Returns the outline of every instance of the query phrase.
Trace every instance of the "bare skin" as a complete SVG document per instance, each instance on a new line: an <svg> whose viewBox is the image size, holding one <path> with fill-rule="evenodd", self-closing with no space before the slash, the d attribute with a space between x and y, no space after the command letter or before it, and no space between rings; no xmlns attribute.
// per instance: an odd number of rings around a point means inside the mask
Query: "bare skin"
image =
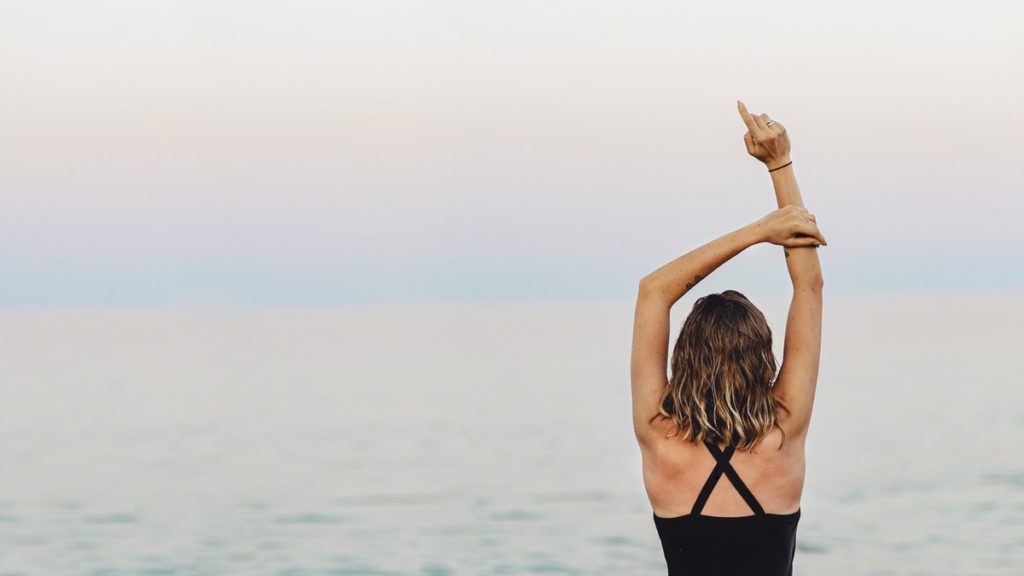
<svg viewBox="0 0 1024 576"><path fill-rule="evenodd" d="M765 115L751 115L740 101L737 109L747 129L743 138L748 153L774 171L770 172L779 209L752 223L728 233L681 256L650 273L640 281L635 313L631 365L634 431L641 448L645 488L655 514L662 517L687 515L715 462L706 447L690 442L685 430L666 439L675 429L672 421L658 415L658 404L667 382L669 312L672 305L725 262L748 247L763 241L782 246L794 290L787 321L783 361L774 390L779 407L780 425L787 431L784 444L781 431L776 428L753 452L736 451L730 462L768 514L789 514L799 509L805 474L805 444L817 380L820 351L822 294L823 281L816 247L827 244L814 216L804 208L790 160L790 142L785 128ZM752 515L752 511L727 479L721 478L703 509L702 515L727 517Z"/></svg>

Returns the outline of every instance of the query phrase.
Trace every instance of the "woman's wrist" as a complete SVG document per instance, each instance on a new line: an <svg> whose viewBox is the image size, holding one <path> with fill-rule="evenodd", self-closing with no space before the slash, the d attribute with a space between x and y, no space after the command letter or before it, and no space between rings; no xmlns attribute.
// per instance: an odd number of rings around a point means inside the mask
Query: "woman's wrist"
<svg viewBox="0 0 1024 576"><path fill-rule="evenodd" d="M790 165L793 163L788 155L784 157L779 159L773 159L765 163L765 164L769 171L773 171L781 169L787 169L789 164Z"/></svg>
<svg viewBox="0 0 1024 576"><path fill-rule="evenodd" d="M749 247L766 241L767 237L767 230L760 219L741 228L736 232L743 240L745 247Z"/></svg>

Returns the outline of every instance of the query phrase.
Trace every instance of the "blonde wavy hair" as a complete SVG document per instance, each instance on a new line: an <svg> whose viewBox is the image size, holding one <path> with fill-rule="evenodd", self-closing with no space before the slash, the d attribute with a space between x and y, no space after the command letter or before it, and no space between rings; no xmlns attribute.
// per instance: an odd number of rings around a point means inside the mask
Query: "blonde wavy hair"
<svg viewBox="0 0 1024 576"><path fill-rule="evenodd" d="M740 292L732 289L719 293L710 294L697 299L678 336L671 359L671 375L659 407L659 414L674 421L676 432L665 437L671 437L684 429L693 443L708 440L736 445L738 450L752 450L777 426L782 430L784 443L786 434L779 423L777 402L773 393L776 376L776 359L772 350L772 333L763 313Z"/></svg>

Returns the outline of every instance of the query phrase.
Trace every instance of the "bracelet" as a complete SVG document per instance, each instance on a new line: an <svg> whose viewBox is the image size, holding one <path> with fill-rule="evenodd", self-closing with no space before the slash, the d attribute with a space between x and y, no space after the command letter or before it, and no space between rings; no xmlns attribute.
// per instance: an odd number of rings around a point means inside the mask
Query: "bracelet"
<svg viewBox="0 0 1024 576"><path fill-rule="evenodd" d="M771 169L767 170L770 172L773 172L777 170L779 170L788 166L793 163L791 162L793 161L788 162L788 163L778 167Z"/></svg>

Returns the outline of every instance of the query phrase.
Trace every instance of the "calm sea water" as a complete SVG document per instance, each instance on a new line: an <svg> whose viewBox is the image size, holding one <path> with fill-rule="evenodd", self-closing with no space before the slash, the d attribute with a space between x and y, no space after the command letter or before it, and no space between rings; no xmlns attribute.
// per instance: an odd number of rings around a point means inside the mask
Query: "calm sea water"
<svg viewBox="0 0 1024 576"><path fill-rule="evenodd" d="M639 453L630 432L628 359L632 302L499 305L425 305L313 310L42 311L0 312L0 575L470 575L515 574L664 575L664 562L641 482ZM808 449L808 471L795 567L800 575L1024 575L1024 295L848 297L826 293L823 359ZM754 300L770 318L780 356L786 301ZM686 297L672 314L675 332L693 300Z"/></svg>

